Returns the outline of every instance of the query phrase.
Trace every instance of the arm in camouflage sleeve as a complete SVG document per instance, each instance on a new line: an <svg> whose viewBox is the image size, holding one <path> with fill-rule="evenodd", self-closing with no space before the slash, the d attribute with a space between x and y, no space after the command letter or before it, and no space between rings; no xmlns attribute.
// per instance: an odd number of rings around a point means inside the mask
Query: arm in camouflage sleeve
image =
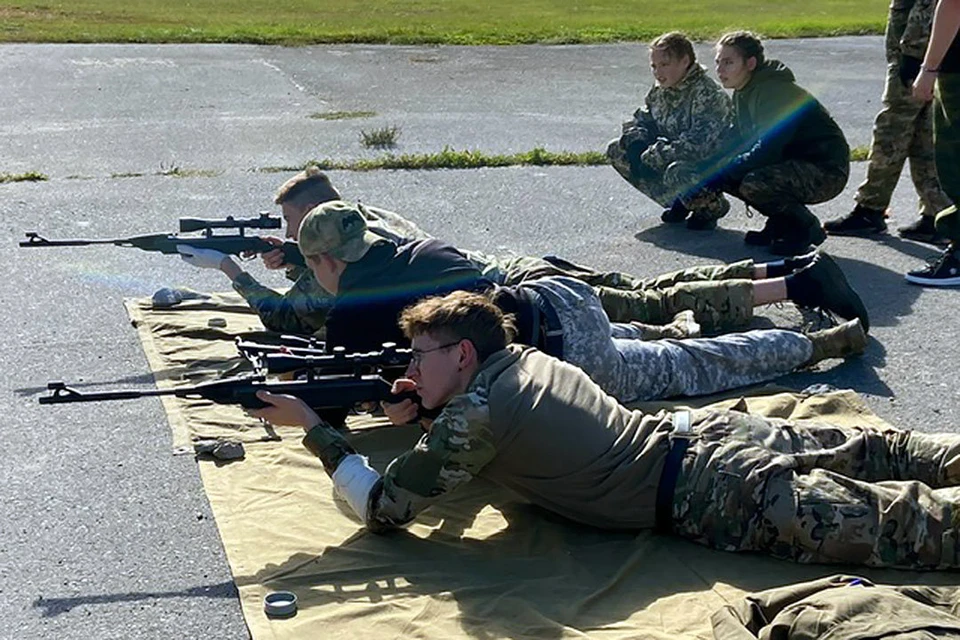
<svg viewBox="0 0 960 640"><path fill-rule="evenodd" d="M901 55L921 60L924 56L931 33L934 13L937 4L936 0L916 0L908 15L906 27L900 41Z"/></svg>
<svg viewBox="0 0 960 640"><path fill-rule="evenodd" d="M620 142L621 148L626 150L633 144L641 144L645 147L655 140L657 135L657 126L655 121L650 112L649 101L649 93L643 106L637 109L634 114L633 119L623 124Z"/></svg>
<svg viewBox="0 0 960 640"><path fill-rule="evenodd" d="M673 162L680 161L696 163L712 156L719 151L732 123L732 109L730 100L724 91L711 82L700 84L692 97L691 112L691 127L673 140L661 138L650 145L641 157L644 164L655 170L662 171Z"/></svg>
<svg viewBox="0 0 960 640"><path fill-rule="evenodd" d="M332 303L332 297L323 290L309 271L304 271L286 294L281 294L261 284L246 272L242 272L233 282L233 287L257 313L265 327L271 331L306 335L315 333L324 327L327 313Z"/></svg>
<svg viewBox="0 0 960 640"><path fill-rule="evenodd" d="M489 427L489 412L486 399L475 392L454 397L433 422L430 430L415 447L392 461L381 479L369 466L356 472L352 478L337 478L352 472L346 470L347 464L359 469L362 458L354 456L349 444L334 429L320 425L311 429L304 441L309 449L320 456L326 470L333 478L338 490L364 520L371 531L382 532L408 524L419 513L448 493L469 481L494 458L496 452ZM352 489L344 485L363 475L363 495L351 497Z"/></svg>

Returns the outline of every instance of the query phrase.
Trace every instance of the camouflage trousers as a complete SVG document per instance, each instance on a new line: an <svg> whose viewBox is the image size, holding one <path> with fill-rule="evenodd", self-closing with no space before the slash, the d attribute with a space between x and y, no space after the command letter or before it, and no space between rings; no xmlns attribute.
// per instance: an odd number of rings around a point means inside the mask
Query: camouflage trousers
<svg viewBox="0 0 960 640"><path fill-rule="evenodd" d="M960 205L960 73L941 73L938 77L934 106L936 163L943 187L953 205ZM936 231L954 243L960 243L960 214L955 206L950 206L936 216Z"/></svg>
<svg viewBox="0 0 960 640"><path fill-rule="evenodd" d="M610 320L614 322L628 322L635 321L651 324L668 324L677 312L690 309L705 333L715 333L741 329L748 326L753 316L754 298L754 286L751 278L738 279L677 281L674 285L628 290L597 286L595 292Z"/></svg>
<svg viewBox="0 0 960 640"><path fill-rule="evenodd" d="M846 185L849 175L849 164L844 167L826 167L809 162L797 160L788 160L783 162L757 168L747 173L739 182L727 180L723 186L725 191L739 198L765 216L805 217L814 215L803 205L825 202L840 194Z"/></svg>
<svg viewBox="0 0 960 640"><path fill-rule="evenodd" d="M505 259L469 251L470 258L481 267L485 276L503 286L513 286L548 277L567 277L579 280L594 287L605 312L614 323L635 321L658 325L668 324L677 312L691 309L705 332L729 331L747 326L752 318L754 261L748 259L727 265L697 266L644 279L620 272L600 272L550 255L546 258L520 257Z"/></svg>
<svg viewBox="0 0 960 640"><path fill-rule="evenodd" d="M704 395L771 380L787 373L808 361L812 353L812 342L800 333L776 329L753 331L707 339L667 340L643 341L639 329L629 324L611 323L592 287L580 281L564 277L538 279L525 285L539 293L555 310L563 332L563 359L581 368L608 393L625 403L671 397Z"/></svg>
<svg viewBox="0 0 960 640"><path fill-rule="evenodd" d="M694 411L695 436L681 464L673 502L673 530L680 535L710 547L730 551L761 551L796 562L859 563L871 566L922 569L960 567L960 436L953 434L927 434L869 427L849 428L806 421L802 424L731 411Z"/></svg>
<svg viewBox="0 0 960 640"><path fill-rule="evenodd" d="M874 123L869 162L865 181L859 186L855 198L858 204L875 210L884 210L889 206L892 195L900 177L904 163L909 159L911 178L919 198L919 211L921 216L933 216L950 204L940 185L934 158L932 111L930 104L917 101L913 99L909 88L904 87L899 78L898 65L894 63L888 65L885 91L883 97L883 107L877 115Z"/></svg>
<svg viewBox="0 0 960 640"><path fill-rule="evenodd" d="M634 187L665 208L670 208L678 198L686 208L699 217L719 218L726 214L729 209L729 203L721 193L713 189L705 188L703 184L707 175L693 164L686 162L673 162L662 172L644 167L644 171L634 171L618 138L609 143L606 154L615 170Z"/></svg>

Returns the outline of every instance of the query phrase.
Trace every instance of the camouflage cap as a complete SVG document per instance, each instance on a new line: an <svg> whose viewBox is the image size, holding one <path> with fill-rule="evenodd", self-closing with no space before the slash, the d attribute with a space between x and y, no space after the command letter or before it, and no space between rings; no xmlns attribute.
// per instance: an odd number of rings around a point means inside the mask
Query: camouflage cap
<svg viewBox="0 0 960 640"><path fill-rule="evenodd" d="M302 253L311 256L327 254L347 262L358 262L376 242L382 238L368 230L366 221L358 206L337 199L317 206L306 215L300 225L298 242Z"/></svg>

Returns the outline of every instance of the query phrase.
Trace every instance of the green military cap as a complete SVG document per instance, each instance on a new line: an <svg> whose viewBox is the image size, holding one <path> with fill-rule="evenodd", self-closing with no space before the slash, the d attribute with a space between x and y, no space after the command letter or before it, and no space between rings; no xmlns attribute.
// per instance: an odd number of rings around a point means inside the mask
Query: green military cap
<svg viewBox="0 0 960 640"><path fill-rule="evenodd" d="M302 254L312 256L327 254L347 262L358 262L376 242L382 238L368 230L367 223L358 206L338 200L334 200L321 204L310 211L300 225L298 241Z"/></svg>

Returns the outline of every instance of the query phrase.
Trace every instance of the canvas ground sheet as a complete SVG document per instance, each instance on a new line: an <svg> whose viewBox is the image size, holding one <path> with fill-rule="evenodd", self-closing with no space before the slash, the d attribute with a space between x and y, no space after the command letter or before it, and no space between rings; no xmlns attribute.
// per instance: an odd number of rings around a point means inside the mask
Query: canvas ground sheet
<svg viewBox="0 0 960 640"><path fill-rule="evenodd" d="M483 480L476 480L424 513L407 530L380 536L369 533L334 491L318 460L300 444L302 429L265 427L236 408L198 400L164 397L176 450L189 451L192 438L225 438L244 442L245 459L228 463L199 458L200 472L239 593L246 622L254 640L325 638L423 638L429 640L515 638L671 639L711 637L710 614L752 592L847 571L894 584L956 584L956 574L867 571L850 567L796 565L751 554L724 553L649 532L606 532L567 522ZM128 300L127 307L160 388L243 371L232 340L240 333L263 331L258 319L235 294L218 294L165 309L152 309L149 300ZM886 427L852 391L806 396L768 388L750 390L746 402L750 411L774 416ZM378 470L420 437L416 427L391 427L373 418L351 418L352 441ZM291 590L300 598L297 615L283 620L266 617L261 603L265 594L276 590ZM707 399L727 408L740 401L742 392L721 400ZM667 403L646 403L640 408L657 409Z"/></svg>

